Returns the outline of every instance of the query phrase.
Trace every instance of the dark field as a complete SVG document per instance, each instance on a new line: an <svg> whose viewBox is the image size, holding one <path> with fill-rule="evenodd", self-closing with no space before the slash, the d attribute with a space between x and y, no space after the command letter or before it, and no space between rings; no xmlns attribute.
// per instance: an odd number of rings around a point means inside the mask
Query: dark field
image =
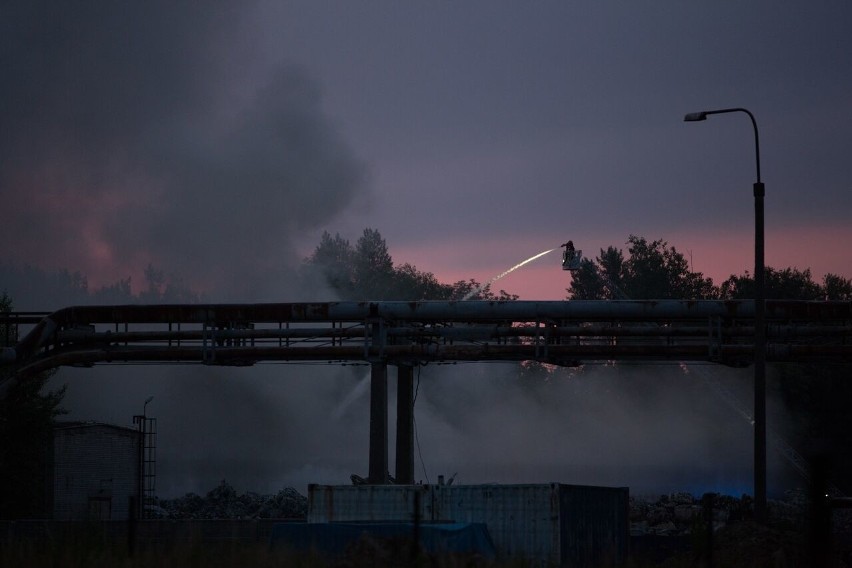
<svg viewBox="0 0 852 568"><path fill-rule="evenodd" d="M407 541L383 541L365 538L349 546L345 554L339 557L327 557L314 553L299 553L285 549L271 549L267 542L220 539L212 541L198 537L169 542L161 538L133 543L127 539L125 523L77 524L70 531L67 522L62 530L36 536L7 538L0 542L0 566L84 568L128 567L195 567L214 568L237 567L322 567L341 568L414 566L419 567L517 567L534 565L520 560L487 561L473 555L416 555ZM707 566L730 567L788 567L849 566L848 543L837 535L826 541L814 536L806 526L760 526L749 520L729 523L708 537L706 532L698 530L691 534L667 537L654 535L631 537L631 554L625 566L629 568ZM263 534L263 528L255 527L257 535ZM4 534L12 534L7 523ZM604 562L598 566L607 567L614 564Z"/></svg>

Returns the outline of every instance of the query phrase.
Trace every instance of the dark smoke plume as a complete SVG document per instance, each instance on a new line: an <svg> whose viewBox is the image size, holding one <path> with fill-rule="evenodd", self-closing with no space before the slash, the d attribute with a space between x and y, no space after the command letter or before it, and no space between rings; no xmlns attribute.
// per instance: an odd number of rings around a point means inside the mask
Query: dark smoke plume
<svg viewBox="0 0 852 568"><path fill-rule="evenodd" d="M364 170L323 114L319 88L306 70L293 65L261 66L247 25L250 9L244 3L102 2L64 3L30 1L6 3L0 11L0 62L5 73L0 85L0 197L5 215L0 230L5 260L45 267L77 270L102 284L140 273L149 263L187 279L189 284L228 298L243 300L269 299L280 292L286 267L296 260L292 237L333 220L363 189Z"/></svg>

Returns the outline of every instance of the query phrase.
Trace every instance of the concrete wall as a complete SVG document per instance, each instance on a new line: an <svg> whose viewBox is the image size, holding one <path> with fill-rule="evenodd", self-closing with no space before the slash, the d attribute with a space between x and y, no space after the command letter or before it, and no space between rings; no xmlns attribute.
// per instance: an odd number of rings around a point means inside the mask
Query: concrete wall
<svg viewBox="0 0 852 568"><path fill-rule="evenodd" d="M140 434L135 430L106 424L83 423L57 427L54 431L52 497L53 518L57 520L126 520L129 514L129 497L138 495Z"/></svg>
<svg viewBox="0 0 852 568"><path fill-rule="evenodd" d="M611 488L553 484L485 485L329 486L309 485L308 522L385 521L413 521L415 513L415 492L419 497L418 514L422 522L452 521L485 523L499 555L508 559L527 559L546 565L593 566L603 562L621 563L627 558L628 524L628 488Z"/></svg>

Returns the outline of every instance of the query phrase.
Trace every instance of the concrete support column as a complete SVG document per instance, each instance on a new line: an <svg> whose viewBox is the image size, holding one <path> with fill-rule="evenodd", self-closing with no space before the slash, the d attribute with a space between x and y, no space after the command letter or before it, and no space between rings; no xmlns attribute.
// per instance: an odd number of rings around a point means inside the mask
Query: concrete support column
<svg viewBox="0 0 852 568"><path fill-rule="evenodd" d="M396 463L395 472L397 484L414 484L414 393L413 366L407 365L398 365L397 370L398 387L397 394L397 421L396 444Z"/></svg>
<svg viewBox="0 0 852 568"><path fill-rule="evenodd" d="M375 362L371 364L370 407L369 469L369 484L384 484L388 482L387 476L388 470L388 400L387 377L387 363Z"/></svg>

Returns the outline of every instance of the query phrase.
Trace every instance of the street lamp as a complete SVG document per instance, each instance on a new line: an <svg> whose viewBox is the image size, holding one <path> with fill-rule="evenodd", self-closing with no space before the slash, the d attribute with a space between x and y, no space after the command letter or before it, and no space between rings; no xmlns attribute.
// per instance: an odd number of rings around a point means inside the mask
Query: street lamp
<svg viewBox="0 0 852 568"><path fill-rule="evenodd" d="M753 114L745 108L729 108L725 109L688 113L684 116L685 122L705 121L709 115L737 112L743 112L749 116L754 130L756 165L756 181L753 185L755 214L755 265L754 270L755 290L754 294L755 308L754 373L754 479L755 519L764 524L767 520L766 449L766 356L765 311L764 242L764 201L765 189L761 179L758 128Z"/></svg>

